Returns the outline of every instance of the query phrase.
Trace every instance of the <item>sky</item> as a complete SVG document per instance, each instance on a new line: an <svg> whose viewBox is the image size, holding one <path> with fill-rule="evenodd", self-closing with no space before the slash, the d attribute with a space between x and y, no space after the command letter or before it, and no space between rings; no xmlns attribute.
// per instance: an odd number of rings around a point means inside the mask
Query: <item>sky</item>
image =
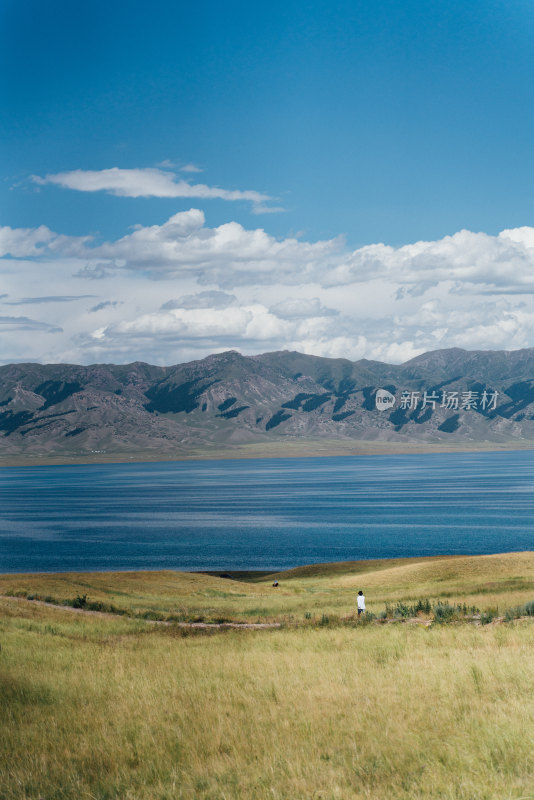
<svg viewBox="0 0 534 800"><path fill-rule="evenodd" d="M534 346L534 8L528 0L381 0L229 2L165 0L74 3L70 0L0 0L0 362L177 364L234 348L245 355L284 349L324 356L401 363L423 352L450 347L510 350Z"/></svg>

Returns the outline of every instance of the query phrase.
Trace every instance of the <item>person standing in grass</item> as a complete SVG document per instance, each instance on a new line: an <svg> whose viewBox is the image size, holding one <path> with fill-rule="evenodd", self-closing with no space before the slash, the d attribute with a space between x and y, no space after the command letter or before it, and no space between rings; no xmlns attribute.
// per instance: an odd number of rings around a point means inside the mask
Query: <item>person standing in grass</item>
<svg viewBox="0 0 534 800"><path fill-rule="evenodd" d="M358 593L357 604L358 617L359 616L365 612L365 598L361 589Z"/></svg>

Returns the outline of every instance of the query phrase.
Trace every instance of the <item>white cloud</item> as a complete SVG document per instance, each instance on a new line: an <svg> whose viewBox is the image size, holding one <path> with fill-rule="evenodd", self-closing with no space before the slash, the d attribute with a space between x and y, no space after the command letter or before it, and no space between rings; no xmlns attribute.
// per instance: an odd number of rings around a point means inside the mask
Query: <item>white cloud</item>
<svg viewBox="0 0 534 800"><path fill-rule="evenodd" d="M387 342L379 342L360 334L353 333L352 335L326 337L298 340L294 341L290 349L294 349L301 352L331 358L344 358L355 361L364 358L391 363L401 363L425 352L425 348L415 347L411 341Z"/></svg>
<svg viewBox="0 0 534 800"><path fill-rule="evenodd" d="M139 338L158 336L187 339L211 339L215 337L235 337L247 339L265 340L284 332L284 323L261 306L243 306L236 308L217 309L217 314L211 309L179 309L142 315L132 321L122 321L107 328L103 331L99 329L97 333L98 338L132 335Z"/></svg>
<svg viewBox="0 0 534 800"><path fill-rule="evenodd" d="M291 238L278 240L261 229L248 230L236 222L225 223L215 228L204 227L204 213L196 208L173 215L165 224L146 227L138 226L134 232L114 242L109 242L80 252L91 252L95 257L124 262L127 268L145 270L157 277L163 274L181 276L187 273L192 274L203 284L217 282L221 288L232 288L240 285L269 284L277 280L292 283L299 283L321 273L331 255L340 251L342 240L338 239L310 243Z"/></svg>
<svg viewBox="0 0 534 800"><path fill-rule="evenodd" d="M43 225L36 229L28 228L21 228L13 229L7 226L0 228L0 257L7 255L11 255L14 257L26 257L39 255L42 250L56 235L45 226Z"/></svg>
<svg viewBox="0 0 534 800"><path fill-rule="evenodd" d="M504 229L499 235L499 239L507 239L518 244L521 244L528 248L534 248L534 228L525 226L513 229Z"/></svg>
<svg viewBox="0 0 534 800"><path fill-rule="evenodd" d="M105 191L115 196L136 198L141 197L221 199L228 201L248 201L266 211L267 209L262 205L272 199L268 195L252 190L229 190L202 184L191 184L183 179L178 179L173 172L156 168L128 169L114 168L99 170L77 170L47 175L43 178L35 175L30 178L39 185L53 184L65 188L86 192ZM181 169L187 172L196 172L200 171L191 164Z"/></svg>
<svg viewBox="0 0 534 800"><path fill-rule="evenodd" d="M35 257L52 253L58 253L63 257L77 253L92 240L92 236L78 237L69 237L52 232L48 227L43 225L35 229L29 228L21 228L13 229L9 227L0 227L0 258L9 255L16 258Z"/></svg>
<svg viewBox="0 0 534 800"><path fill-rule="evenodd" d="M348 252L341 238L312 242L291 237L277 239L262 229L247 229L233 221L209 228L202 211L194 208L174 215L161 225L138 226L120 239L96 245L90 237L64 237L44 226L34 229L0 228L1 251L15 256L2 260L2 290L12 302L54 302L53 318L5 317L0 325L0 350L12 360L90 362L143 360L167 365L230 348L247 354L288 348L331 357L365 358L399 362L436 347L511 349L534 346L534 228L509 229L496 236L464 231L434 242L420 242L395 249L379 243ZM98 287L105 286L105 295L89 300ZM54 336L35 336L35 331L54 331ZM33 297L26 297L30 285Z"/></svg>
<svg viewBox="0 0 534 800"><path fill-rule="evenodd" d="M106 268L140 269L160 279L163 274L181 276L191 274L201 283L216 283L223 288L279 282L290 285L315 283L323 289L369 283L374 280L381 280L396 288L398 298L417 297L446 282L458 293L470 293L474 285L484 292L523 293L534 289L534 229L526 228L504 231L497 236L463 231L434 242L420 242L395 248L381 244L369 245L348 253L341 237L311 243L294 238L276 239L261 228L247 229L236 222L229 222L214 228L207 228L202 210L192 208L176 214L160 225L136 226L133 232L117 240L94 246L91 237L64 237L43 226L37 229L0 229L0 252L20 256L36 256L54 253L63 257L72 255L100 262L99 275Z"/></svg>
<svg viewBox="0 0 534 800"><path fill-rule="evenodd" d="M188 163L180 168L180 171L188 173L200 173L204 171L199 167L192 163Z"/></svg>
<svg viewBox="0 0 534 800"><path fill-rule="evenodd" d="M404 286L414 287L417 294L422 286L426 289L443 281L458 281L464 284L482 284L496 286L514 284L520 287L529 285L534 291L534 247L531 243L534 236L534 229L524 228L503 232L496 237L464 230L437 241L422 241L396 248L382 244L370 245L357 249L324 276L324 285L333 286L367 281L372 277L379 277Z"/></svg>

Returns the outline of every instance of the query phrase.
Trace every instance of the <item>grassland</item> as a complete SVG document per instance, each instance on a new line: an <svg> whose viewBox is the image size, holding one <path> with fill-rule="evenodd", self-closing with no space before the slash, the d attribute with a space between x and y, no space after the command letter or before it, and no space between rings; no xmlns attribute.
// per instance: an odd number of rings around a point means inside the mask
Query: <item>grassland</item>
<svg viewBox="0 0 534 800"><path fill-rule="evenodd" d="M265 798L351 798L379 800L513 800L534 798L534 621L528 618L484 626L471 621L439 626L423 615L418 623L368 624L354 619L355 594L362 587L370 610L378 616L386 604L413 603L419 599L473 605L495 616L534 599L534 552L493 556L394 560L305 567L278 575L280 586L275 590L271 575L234 581L213 576L166 572L0 576L0 797L4 800L139 800ZM149 621L158 618L283 622L283 627L271 630L197 630ZM31 602L27 595L52 598L56 604L81 596L127 613L95 614Z"/></svg>

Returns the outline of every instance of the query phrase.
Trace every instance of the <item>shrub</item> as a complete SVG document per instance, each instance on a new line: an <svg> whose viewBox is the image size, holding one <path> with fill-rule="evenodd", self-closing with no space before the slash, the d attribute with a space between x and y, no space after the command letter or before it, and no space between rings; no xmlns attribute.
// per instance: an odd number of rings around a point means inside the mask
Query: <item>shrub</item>
<svg viewBox="0 0 534 800"><path fill-rule="evenodd" d="M399 602L393 607L387 603L385 611L378 617L381 619L405 619L416 616L421 613L430 615L432 611L432 606L431 602L427 597L419 600L413 606L403 602Z"/></svg>
<svg viewBox="0 0 534 800"><path fill-rule="evenodd" d="M394 616L399 617L405 619L409 617L414 615L413 613L414 609L406 604L404 603L397 603L397 604L394 610Z"/></svg>
<svg viewBox="0 0 534 800"><path fill-rule="evenodd" d="M401 621L422 614L429 615L433 614L435 623L444 623L461 619L465 619L480 612L475 606L469 607L466 604L453 606L448 603L441 600L434 604L427 598L421 598L413 605L403 602L398 602L394 607L387 603L384 611L380 612L377 617L372 617L383 621L388 619ZM533 604L533 616L534 614L534 602Z"/></svg>
<svg viewBox="0 0 534 800"><path fill-rule="evenodd" d="M506 610L505 615L505 620L508 621L524 616L534 616L534 601L529 601L521 606L511 608Z"/></svg>
<svg viewBox="0 0 534 800"><path fill-rule="evenodd" d="M69 605L74 608L85 608L87 605L87 595L85 594L83 595L78 595L74 600L70 601L66 601L65 605Z"/></svg>
<svg viewBox="0 0 534 800"><path fill-rule="evenodd" d="M432 606L430 601L427 597L426 599L419 600L415 606L415 610L416 614L419 613L430 614Z"/></svg>
<svg viewBox="0 0 534 800"><path fill-rule="evenodd" d="M451 621L455 616L457 610L452 606L448 603L443 603L439 602L433 609L434 613L434 618L435 622L442 624Z"/></svg>
<svg viewBox="0 0 534 800"><path fill-rule="evenodd" d="M498 613L498 609L496 607L488 608L481 613L479 618L482 625L485 625L490 623L497 617Z"/></svg>

